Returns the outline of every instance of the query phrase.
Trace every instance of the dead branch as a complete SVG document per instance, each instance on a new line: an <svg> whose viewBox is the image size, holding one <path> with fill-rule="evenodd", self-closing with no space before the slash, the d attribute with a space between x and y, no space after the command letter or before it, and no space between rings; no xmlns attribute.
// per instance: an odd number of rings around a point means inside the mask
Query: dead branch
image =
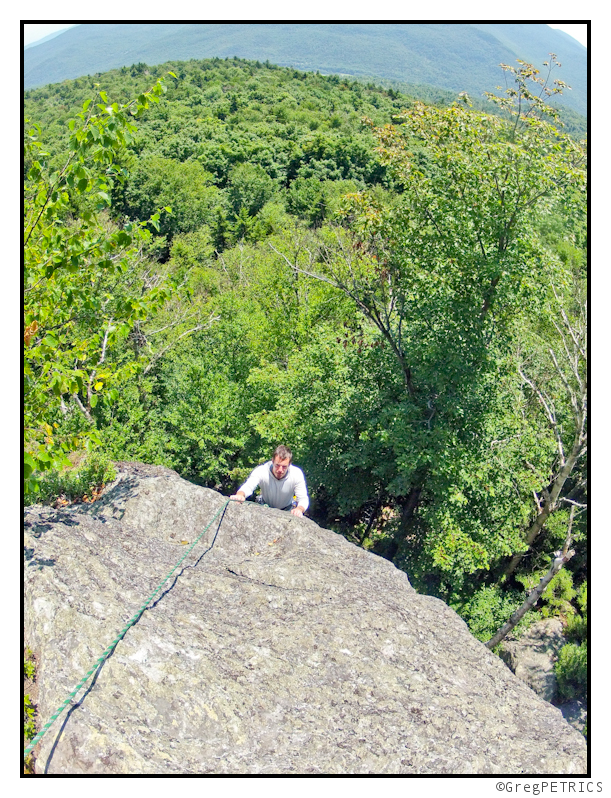
<svg viewBox="0 0 611 798"><path fill-rule="evenodd" d="M554 559L549 570L540 580L539 584L533 589L520 607L511 615L509 619L495 634L492 638L485 643L486 647L492 649L501 642L504 638L517 624L524 615L535 605L547 586L564 565L574 556L575 550L568 550L572 540L572 529L575 512L574 505L571 510L565 542L562 550L554 552Z"/></svg>

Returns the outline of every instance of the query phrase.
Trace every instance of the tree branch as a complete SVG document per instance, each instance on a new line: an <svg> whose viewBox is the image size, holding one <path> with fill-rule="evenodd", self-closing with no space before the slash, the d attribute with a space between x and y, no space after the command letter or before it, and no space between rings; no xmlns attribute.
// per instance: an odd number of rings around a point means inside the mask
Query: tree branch
<svg viewBox="0 0 611 798"><path fill-rule="evenodd" d="M555 552L555 557L549 570L541 579L538 585L533 589L524 602L510 617L508 621L500 628L492 638L485 643L486 647L491 649L498 645L517 624L520 620L536 603L547 586L564 565L567 562L575 555L575 550L567 550L569 544L566 542L563 551ZM566 540L570 542L570 526L569 528L569 534ZM572 526L572 515L569 525Z"/></svg>
<svg viewBox="0 0 611 798"><path fill-rule="evenodd" d="M73 394L72 397L74 401L80 410L87 419L88 421L93 422L93 419L88 409L84 406L79 397L78 394Z"/></svg>
<svg viewBox="0 0 611 798"><path fill-rule="evenodd" d="M143 375L146 375L160 358L173 346L184 337L191 334L210 327L214 322L219 320L221 316L211 316L207 323L196 326L180 334L176 339L172 341L159 352L155 353L146 367L143 371Z"/></svg>

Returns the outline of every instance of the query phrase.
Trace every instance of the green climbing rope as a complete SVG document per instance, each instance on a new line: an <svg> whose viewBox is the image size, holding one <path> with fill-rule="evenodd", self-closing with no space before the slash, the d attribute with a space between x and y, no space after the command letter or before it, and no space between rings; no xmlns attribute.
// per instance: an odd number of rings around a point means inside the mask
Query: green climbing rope
<svg viewBox="0 0 611 798"><path fill-rule="evenodd" d="M161 590L163 586L193 549L219 515L227 506L231 500L227 499L197 538L189 547L177 563L133 616L129 619L124 627L118 635L110 644L96 661L92 667L38 733L24 750L24 760L54 722L73 699L89 678L103 663L126 633L130 627L134 625L147 608L149 604Z"/></svg>

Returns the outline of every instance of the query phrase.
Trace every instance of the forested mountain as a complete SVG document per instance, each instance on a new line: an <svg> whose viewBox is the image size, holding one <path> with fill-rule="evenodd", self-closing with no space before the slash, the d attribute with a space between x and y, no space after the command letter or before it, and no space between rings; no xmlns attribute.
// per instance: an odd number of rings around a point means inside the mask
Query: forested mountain
<svg viewBox="0 0 611 798"><path fill-rule="evenodd" d="M564 697L585 694L586 612L586 183L585 144L564 132L539 96L538 76L514 63L494 81L515 91L475 108L466 99L434 105L373 84L234 58L147 65L143 63L26 92L24 365L25 369L26 488L34 497L67 501L67 484L57 472L67 453L87 446L103 457L167 465L189 480L230 493L279 441L288 444L307 476L314 519L405 568L415 589L439 596L457 609L480 639L488 640L553 566L562 565L532 614L561 615L570 640L558 669Z"/></svg>
<svg viewBox="0 0 611 798"><path fill-rule="evenodd" d="M587 49L563 33L540 23L401 23L228 23L188 24L166 23L100 23L79 25L64 32L59 37L24 51L24 84L27 89L142 62L153 66L168 61L235 56L308 70L390 79L410 84L425 84L457 93L463 90L478 98L498 85L500 63L513 64L517 58L540 65L553 51L563 66L563 79L573 88L559 100L582 115L587 114Z"/></svg>

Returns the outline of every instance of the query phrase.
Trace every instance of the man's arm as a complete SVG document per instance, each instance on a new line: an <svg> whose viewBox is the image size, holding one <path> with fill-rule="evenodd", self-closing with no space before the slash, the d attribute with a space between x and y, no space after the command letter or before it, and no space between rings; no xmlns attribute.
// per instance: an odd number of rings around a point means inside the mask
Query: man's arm
<svg viewBox="0 0 611 798"><path fill-rule="evenodd" d="M262 466L259 466L254 469L247 480L238 490L235 494L229 497L230 499L241 503L249 496L251 495L259 484L262 472Z"/></svg>
<svg viewBox="0 0 611 798"><path fill-rule="evenodd" d="M299 517L306 511L309 505L309 500L305 478L302 471L296 468L295 471L297 478L294 488L294 494L298 502L297 506L291 510L291 514L295 515Z"/></svg>

